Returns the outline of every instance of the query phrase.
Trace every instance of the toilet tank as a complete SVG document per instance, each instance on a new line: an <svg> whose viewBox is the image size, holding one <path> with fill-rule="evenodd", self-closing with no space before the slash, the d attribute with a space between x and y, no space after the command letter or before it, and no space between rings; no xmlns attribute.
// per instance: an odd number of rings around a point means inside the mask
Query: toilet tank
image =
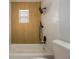
<svg viewBox="0 0 79 59"><path fill-rule="evenodd" d="M70 59L70 44L67 42L60 40L54 40L53 43L54 48L53 46L54 51L55 59Z"/></svg>

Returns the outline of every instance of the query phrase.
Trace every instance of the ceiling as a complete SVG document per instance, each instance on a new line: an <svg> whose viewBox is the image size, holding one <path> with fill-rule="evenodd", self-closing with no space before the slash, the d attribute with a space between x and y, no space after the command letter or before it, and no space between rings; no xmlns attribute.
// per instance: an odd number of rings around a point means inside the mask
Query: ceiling
<svg viewBox="0 0 79 59"><path fill-rule="evenodd" d="M11 0L11 2L41 2L41 0Z"/></svg>

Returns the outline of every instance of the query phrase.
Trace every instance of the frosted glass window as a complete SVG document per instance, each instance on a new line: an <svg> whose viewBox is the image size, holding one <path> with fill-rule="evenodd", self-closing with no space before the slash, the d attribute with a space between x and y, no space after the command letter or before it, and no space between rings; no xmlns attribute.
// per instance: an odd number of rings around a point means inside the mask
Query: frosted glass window
<svg viewBox="0 0 79 59"><path fill-rule="evenodd" d="M19 10L19 23L29 23L29 10Z"/></svg>

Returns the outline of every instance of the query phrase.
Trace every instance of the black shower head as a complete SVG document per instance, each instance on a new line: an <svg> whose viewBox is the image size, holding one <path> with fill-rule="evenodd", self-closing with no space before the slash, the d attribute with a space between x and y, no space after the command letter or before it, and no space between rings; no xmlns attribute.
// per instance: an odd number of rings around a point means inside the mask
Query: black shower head
<svg viewBox="0 0 79 59"><path fill-rule="evenodd" d="M40 6L39 10L41 14L45 11L46 11L46 7L42 8Z"/></svg>
<svg viewBox="0 0 79 59"><path fill-rule="evenodd" d="M40 6L39 10L42 15L43 11Z"/></svg>

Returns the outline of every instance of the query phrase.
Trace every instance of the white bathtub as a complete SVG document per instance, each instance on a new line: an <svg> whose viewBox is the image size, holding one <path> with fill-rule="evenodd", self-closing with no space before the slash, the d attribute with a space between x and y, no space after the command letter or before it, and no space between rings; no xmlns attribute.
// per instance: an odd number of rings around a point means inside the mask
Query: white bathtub
<svg viewBox="0 0 79 59"><path fill-rule="evenodd" d="M44 44L11 44L10 47L10 59L31 59L35 57L40 57L51 56L52 54L46 52L45 48L43 47L45 47Z"/></svg>

